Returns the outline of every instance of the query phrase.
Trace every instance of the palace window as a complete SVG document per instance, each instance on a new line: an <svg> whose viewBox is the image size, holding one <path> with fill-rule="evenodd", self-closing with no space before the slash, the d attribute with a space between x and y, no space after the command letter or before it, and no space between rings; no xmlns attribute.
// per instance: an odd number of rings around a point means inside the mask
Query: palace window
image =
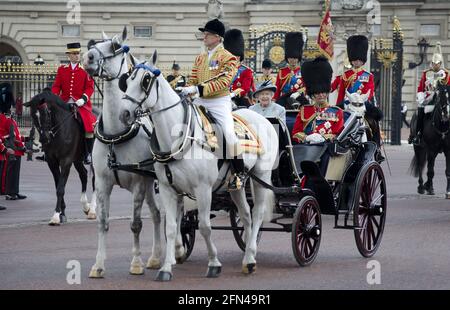
<svg viewBox="0 0 450 310"><path fill-rule="evenodd" d="M137 38L151 38L152 36L152 26L134 26L134 37Z"/></svg>
<svg viewBox="0 0 450 310"><path fill-rule="evenodd" d="M421 24L420 27L419 34L420 36L429 37L436 37L441 35L441 24Z"/></svg>
<svg viewBox="0 0 450 310"><path fill-rule="evenodd" d="M81 29L80 30L80 25L61 25L61 32L63 37L80 37Z"/></svg>

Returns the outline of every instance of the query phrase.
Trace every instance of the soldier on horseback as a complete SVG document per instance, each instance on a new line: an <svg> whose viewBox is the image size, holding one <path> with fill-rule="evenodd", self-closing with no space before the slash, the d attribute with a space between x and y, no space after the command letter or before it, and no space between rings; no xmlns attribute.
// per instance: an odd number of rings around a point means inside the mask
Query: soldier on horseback
<svg viewBox="0 0 450 310"><path fill-rule="evenodd" d="M232 163L234 170L234 177L229 181L228 190L238 190L242 186L245 175L245 168L239 141L234 131L234 124L232 114L232 107L230 93L229 89L233 78L236 74L238 65L238 59L224 48L222 43L225 32L225 26L217 18L206 23L204 27L199 29L204 35L204 43L207 51L197 56L193 66L190 78L188 84L191 85L180 90L182 95L189 95L198 94L200 97L194 100L194 104L201 105L207 108L223 131L227 148L227 153L232 159Z"/></svg>
<svg viewBox="0 0 450 310"><path fill-rule="evenodd" d="M57 74L51 90L55 94L61 97L63 101L69 104L75 104L78 108L78 112L81 117L84 126L85 136L85 164L91 164L91 154L94 141L94 123L96 122L96 118L92 111L92 105L90 98L94 92L94 81L84 69L79 65L80 59L81 46L79 42L67 44L67 49L66 53L70 61L68 65L63 65L58 68Z"/></svg>
<svg viewBox="0 0 450 310"><path fill-rule="evenodd" d="M332 84L332 91L337 89L338 95L336 105L344 109L344 108L349 102L346 96L347 93L352 94L367 95L367 100L365 103L365 110L366 119L372 119L369 123L373 139L380 148L381 144L381 137L380 128L378 122L382 119L383 113L376 105L375 95L374 78L373 74L363 68L364 64L367 62L368 44L368 38L362 35L355 35L348 38L347 43L347 52L352 68L346 71L340 76L338 76ZM384 159L379 151L376 156L380 159Z"/></svg>
<svg viewBox="0 0 450 310"><path fill-rule="evenodd" d="M417 115L417 120L415 132L409 138L408 142L416 145L420 145L422 138L424 124L425 108L426 105L432 103L435 91L438 83L445 85L450 85L450 76L448 70L444 69L443 56L441 50L441 44L439 41L436 45L436 49L433 55L431 65L430 63L430 68L424 71L420 80L417 92L417 100L418 104Z"/></svg>
<svg viewBox="0 0 450 310"><path fill-rule="evenodd" d="M174 90L178 88L179 87L185 87L186 85L186 80L185 76L181 75L180 70L181 69L179 65L174 61L173 65L172 66L172 74L167 76L167 78L166 78L170 85Z"/></svg>
<svg viewBox="0 0 450 310"><path fill-rule="evenodd" d="M285 58L287 65L279 70L276 81L277 90L274 97L275 101L287 109L291 108L289 103L295 100L301 95L304 94L305 90L301 77L300 62L302 58L302 54L304 42L302 33L298 32L290 32L286 34L285 41Z"/></svg>
<svg viewBox="0 0 450 310"><path fill-rule="evenodd" d="M224 42L224 48L230 52L230 53L239 58L239 63L237 73L233 78L230 87L231 96L236 105L248 107L252 105L251 97L250 93L254 92L255 88L253 74L253 70L242 64L244 57L244 38L242 32L237 29L231 29L225 33Z"/></svg>

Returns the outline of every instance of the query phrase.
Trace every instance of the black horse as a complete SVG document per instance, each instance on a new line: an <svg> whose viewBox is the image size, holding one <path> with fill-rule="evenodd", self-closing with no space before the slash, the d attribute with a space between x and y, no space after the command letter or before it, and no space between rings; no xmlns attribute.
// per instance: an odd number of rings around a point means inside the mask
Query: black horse
<svg viewBox="0 0 450 310"><path fill-rule="evenodd" d="M50 169L54 179L56 189L57 199L55 213L49 223L51 225L58 225L66 221L65 213L66 205L64 200L65 188L72 164L72 162L79 175L82 185L82 192L81 201L84 213L88 215L88 219L95 219L95 207L90 206L87 200L86 193L88 178L88 172L83 163L84 154L86 147L84 141L84 130L80 121L80 117L76 112L76 106L65 103L59 96L54 95L49 89L45 89L43 92L35 96L28 102L23 105L30 107L33 122L40 135L40 139L47 163ZM94 190L94 176L92 182Z"/></svg>
<svg viewBox="0 0 450 310"><path fill-rule="evenodd" d="M450 200L450 137L449 132L450 126L448 109L450 102L450 86L442 85L438 85L433 100L434 108L433 112L425 114L423 122L423 128L422 141L420 145L414 145L414 156L411 162L410 170L412 175L419 178L418 194L423 194L434 195L434 190L433 183L435 159L439 153L443 152L446 159L446 168L445 172L447 180L446 198ZM415 113L411 121L411 136L415 132L417 117ZM427 182L423 183L422 173L427 161Z"/></svg>

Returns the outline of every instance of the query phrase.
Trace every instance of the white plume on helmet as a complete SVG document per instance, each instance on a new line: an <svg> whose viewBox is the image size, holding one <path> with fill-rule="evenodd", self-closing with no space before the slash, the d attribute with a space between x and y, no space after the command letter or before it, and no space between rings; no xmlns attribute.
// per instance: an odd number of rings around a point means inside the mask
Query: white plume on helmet
<svg viewBox="0 0 450 310"><path fill-rule="evenodd" d="M434 53L432 57L432 64L441 63L442 68L444 65L444 59L442 53L441 46L441 42L437 42L436 45L436 47Z"/></svg>

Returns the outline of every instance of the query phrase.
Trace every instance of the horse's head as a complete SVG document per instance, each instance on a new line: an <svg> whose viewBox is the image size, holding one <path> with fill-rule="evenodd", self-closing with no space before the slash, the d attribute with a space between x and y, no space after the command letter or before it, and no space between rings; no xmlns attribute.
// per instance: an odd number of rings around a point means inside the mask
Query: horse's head
<svg viewBox="0 0 450 310"><path fill-rule="evenodd" d="M150 63L145 61L136 65L131 73L126 73L121 76L119 82L119 87L125 94L124 99L128 100L139 107L144 107L147 109L152 109L155 105L158 99L158 91L159 83L158 78L161 77L161 71L155 67L157 59L157 52L155 51L152 57L152 61ZM139 62L132 56L134 62L137 63Z"/></svg>
<svg viewBox="0 0 450 310"><path fill-rule="evenodd" d="M52 97L57 97L51 93L50 89L46 88L40 93L36 95L29 101L23 104L24 106L29 107L34 126L37 128L40 135L40 141L42 144L44 146L50 143L53 135L51 131L52 127L52 119L51 112L48 105Z"/></svg>
<svg viewBox="0 0 450 310"><path fill-rule="evenodd" d="M121 35L115 35L111 40L103 31L103 39L99 41L91 40L88 43L88 50L83 57L83 66L90 75L106 79L114 79L119 77L123 69L128 69L127 66L126 56L129 51L129 47L123 44L127 37L127 30L125 26Z"/></svg>
<svg viewBox="0 0 450 310"><path fill-rule="evenodd" d="M356 92L354 93L349 93L346 89L346 99L349 103L350 104L346 104L345 109L351 112L355 112L357 115L364 116L366 110L365 106L365 102L367 102L370 95L370 92L367 93L362 95Z"/></svg>
<svg viewBox="0 0 450 310"><path fill-rule="evenodd" d="M445 124L448 128L449 118L450 96L450 86L441 84L437 86L437 92L436 97L438 105L438 109L440 120L441 123L445 123Z"/></svg>

